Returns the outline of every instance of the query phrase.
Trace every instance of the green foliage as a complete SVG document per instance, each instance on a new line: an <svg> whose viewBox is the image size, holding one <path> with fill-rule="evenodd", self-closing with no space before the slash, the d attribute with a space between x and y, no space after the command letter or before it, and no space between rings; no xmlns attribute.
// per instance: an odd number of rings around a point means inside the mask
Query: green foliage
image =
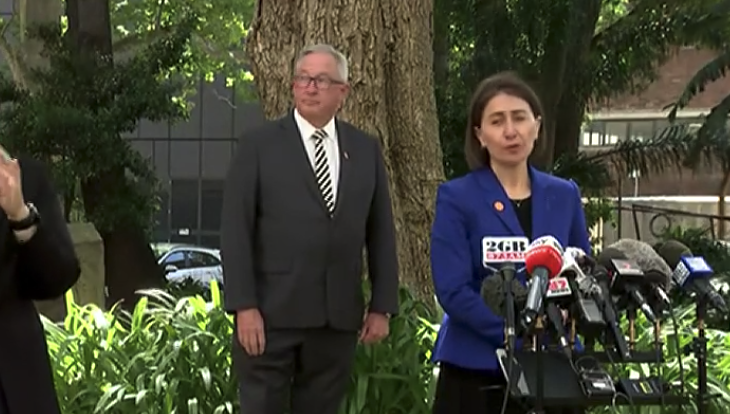
<svg viewBox="0 0 730 414"><path fill-rule="evenodd" d="M207 303L201 296L175 298L168 293L156 290L146 291L131 314L118 309L105 312L92 305L82 307L75 304L71 295L67 293L68 315L64 323L59 325L44 319L57 390L64 413L125 414L137 413L156 414L184 413L219 414L238 412L237 384L231 369L230 343L233 332L232 317L224 312L220 305L220 293L217 284L213 282L210 293L212 301ZM382 344L358 347L350 389L341 414L427 413L432 393L432 366L428 360L435 336L434 328L427 322L431 316L426 307L403 289L401 295L402 314L392 318L390 335Z"/></svg>
<svg viewBox="0 0 730 414"><path fill-rule="evenodd" d="M73 39L68 38L56 27L40 27L36 34L44 41L49 67L34 70L30 75L34 91L22 90L7 78L0 80L0 100L5 104L0 111L0 134L11 153L31 155L54 166L62 194L72 193L79 182L83 183L106 174L113 174L120 179L107 185L112 188L99 189L105 194L97 200L98 206L93 212L86 211L87 217L102 231L129 224L146 227L149 223L156 205L155 175L148 163L120 134L134 130L139 119L145 118L154 121L183 119L186 115L184 108L173 100L179 93L179 85L164 79L185 63L184 54L191 35L191 23L179 25L175 30L151 44L133 58L123 63L112 64L107 56L92 55L77 51Z"/></svg>
<svg viewBox="0 0 730 414"><path fill-rule="evenodd" d="M545 114L544 132L547 138L555 138L554 148L548 145L545 152L558 157L576 155L581 124L588 104L640 89L655 78L657 68L669 57L676 46L695 44L713 47L724 46L730 30L727 15L720 12L728 0L640 0L636 1L618 0L555 1L521 0L498 2L479 0L456 2L437 0L435 4L435 36L437 93L440 127L446 167L450 177L467 172L463 157L462 143L467 117L465 105L471 92L482 78L503 70L516 70L534 86L543 103ZM440 45L445 37L447 46ZM539 166L550 168L549 164Z"/></svg>
<svg viewBox="0 0 730 414"><path fill-rule="evenodd" d="M666 362L663 369L658 374L667 381L675 383L680 380L680 357L686 392L692 393L696 392L697 382L697 361L693 354L685 355L684 348L690 344L697 334L693 306L686 305L675 309L677 328L675 329L668 321L662 330ZM707 329L708 347L707 363L709 392L719 397L711 401L708 414L726 414L730 408L730 351L730 332L711 329ZM621 407L617 409L601 408L593 410L593 414L614 413L628 414L632 413L649 414L682 414L688 411L695 412L693 402L684 406L660 408L661 407L642 407L633 412L630 407ZM638 332L636 339L636 350L653 350L654 333L642 315L637 320ZM614 375L624 377L646 377L655 373L655 368L648 364L630 364L615 368ZM622 331L627 332L627 327L624 322Z"/></svg>
<svg viewBox="0 0 730 414"><path fill-rule="evenodd" d="M188 59L185 66L181 71L188 81L188 91L194 90L201 78L211 81L215 76L224 76L244 98L253 98L255 92L252 86L252 77L247 68L244 52L244 42L254 11L254 0L219 0L215 2L204 2L192 0L170 0L166 1L146 0L126 0L113 2L111 14L115 36L119 39L114 46L116 55L123 55L132 52L167 33L170 29L186 23L186 16L193 14L197 16L193 24L192 40L186 49Z"/></svg>
<svg viewBox="0 0 730 414"><path fill-rule="evenodd" d="M409 291L404 288L400 292L400 315L393 318L390 328L392 333L382 343L375 346L360 346L356 357L354 372L349 393L341 413L346 414L417 413L429 413L435 384L433 371L434 367L429 361L435 340L436 330L430 322L434 320L434 315L426 304L417 300Z"/></svg>

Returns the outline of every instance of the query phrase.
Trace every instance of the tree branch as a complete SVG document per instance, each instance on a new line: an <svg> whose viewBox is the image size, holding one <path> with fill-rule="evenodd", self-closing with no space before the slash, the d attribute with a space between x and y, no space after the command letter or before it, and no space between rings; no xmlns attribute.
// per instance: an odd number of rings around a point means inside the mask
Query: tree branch
<svg viewBox="0 0 730 414"><path fill-rule="evenodd" d="M5 37L8 29L12 23L16 15L12 15L2 26L0 30L0 53L2 53L7 63L14 81L20 88L24 89L28 88L26 76L27 72L27 67L21 56L15 48L9 43ZM23 18L23 13L18 13L21 19ZM18 0L22 2L26 0Z"/></svg>

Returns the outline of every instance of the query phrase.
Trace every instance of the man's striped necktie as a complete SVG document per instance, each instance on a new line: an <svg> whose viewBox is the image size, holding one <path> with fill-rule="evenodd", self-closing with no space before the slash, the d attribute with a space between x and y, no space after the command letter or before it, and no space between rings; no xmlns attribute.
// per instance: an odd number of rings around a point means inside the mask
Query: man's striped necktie
<svg viewBox="0 0 730 414"><path fill-rule="evenodd" d="M315 132L312 136L315 142L315 151L314 170L317 183L330 216L333 215L335 206L333 189L328 160L324 146L324 139L328 136L326 132L320 129Z"/></svg>

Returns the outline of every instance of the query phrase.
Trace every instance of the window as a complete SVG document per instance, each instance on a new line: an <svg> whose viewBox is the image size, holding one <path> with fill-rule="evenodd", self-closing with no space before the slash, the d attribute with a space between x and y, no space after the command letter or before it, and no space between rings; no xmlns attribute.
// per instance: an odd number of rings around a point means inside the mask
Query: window
<svg viewBox="0 0 730 414"><path fill-rule="evenodd" d="M188 267L186 264L186 256L184 252L180 251L177 251L170 254L164 259L163 264L165 266L172 265L179 269L183 269Z"/></svg>
<svg viewBox="0 0 730 414"><path fill-rule="evenodd" d="M583 136L581 144L584 146L600 146L604 135L605 127L605 123L600 121L599 121L589 123L584 127L583 132Z"/></svg>
<svg viewBox="0 0 730 414"><path fill-rule="evenodd" d="M201 230L214 231L219 232L221 224L221 214L223 202L223 196L224 180L203 180L201 183Z"/></svg>
<svg viewBox="0 0 730 414"><path fill-rule="evenodd" d="M189 252L190 266L192 268L219 266L220 262L217 258L210 254L202 252L196 251Z"/></svg>
<svg viewBox="0 0 730 414"><path fill-rule="evenodd" d="M170 195L171 200L170 207L170 213L171 231L175 232L180 229L198 230L198 180L172 180Z"/></svg>
<svg viewBox="0 0 730 414"><path fill-rule="evenodd" d="M155 234L161 233L166 235L163 237L167 238L167 234L170 230L170 225L169 204L170 198L167 192L162 192L160 195L160 199L158 209L155 214L154 218L155 228Z"/></svg>
<svg viewBox="0 0 730 414"><path fill-rule="evenodd" d="M647 121L632 121L630 124L630 129L631 139L639 141L649 140L653 137L655 132L654 127L654 121L649 120Z"/></svg>
<svg viewBox="0 0 730 414"><path fill-rule="evenodd" d="M628 123L625 121L605 121L605 135L602 141L602 145L614 145L623 140L626 139L627 133Z"/></svg>

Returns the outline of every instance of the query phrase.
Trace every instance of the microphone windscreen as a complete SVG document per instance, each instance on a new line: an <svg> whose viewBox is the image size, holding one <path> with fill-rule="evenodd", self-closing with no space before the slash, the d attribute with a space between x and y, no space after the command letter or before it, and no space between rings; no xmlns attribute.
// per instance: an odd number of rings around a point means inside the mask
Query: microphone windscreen
<svg viewBox="0 0 730 414"><path fill-rule="evenodd" d="M657 254L668 264L670 268L675 269L684 256L692 256L692 251L683 243L673 240L668 240L657 250Z"/></svg>
<svg viewBox="0 0 730 414"><path fill-rule="evenodd" d="M505 295L503 281L495 275L492 275L485 278L482 283L480 293L484 302L490 309L495 314L502 317L506 316L505 307Z"/></svg>
<svg viewBox="0 0 730 414"><path fill-rule="evenodd" d="M613 267L612 260L627 260L626 255L621 251L617 249L610 247L606 247L600 253L596 260L598 264L610 270Z"/></svg>
<svg viewBox="0 0 730 414"><path fill-rule="evenodd" d="M496 275L486 277L482 283L480 292L485 304L490 308L494 314L503 318L507 317L504 285L502 279ZM511 285L516 309L523 309L527 296L527 288L521 284L517 278L513 278Z"/></svg>
<svg viewBox="0 0 730 414"><path fill-rule="evenodd" d="M672 285L672 281L671 276L672 270L663 258L647 243L641 241L630 239L622 239L609 246L609 248L614 248L621 251L628 259L633 261L643 270L646 280L652 283L660 286L665 290L669 290Z"/></svg>
<svg viewBox="0 0 730 414"><path fill-rule="evenodd" d="M516 278L512 280L512 289L515 300L515 305L516 303L517 308L523 308L525 304L528 292L526 287L523 285Z"/></svg>
<svg viewBox="0 0 730 414"><path fill-rule="evenodd" d="M676 269L683 256L692 256L691 250L687 246L680 242L675 240L668 240L656 251L672 269Z"/></svg>

